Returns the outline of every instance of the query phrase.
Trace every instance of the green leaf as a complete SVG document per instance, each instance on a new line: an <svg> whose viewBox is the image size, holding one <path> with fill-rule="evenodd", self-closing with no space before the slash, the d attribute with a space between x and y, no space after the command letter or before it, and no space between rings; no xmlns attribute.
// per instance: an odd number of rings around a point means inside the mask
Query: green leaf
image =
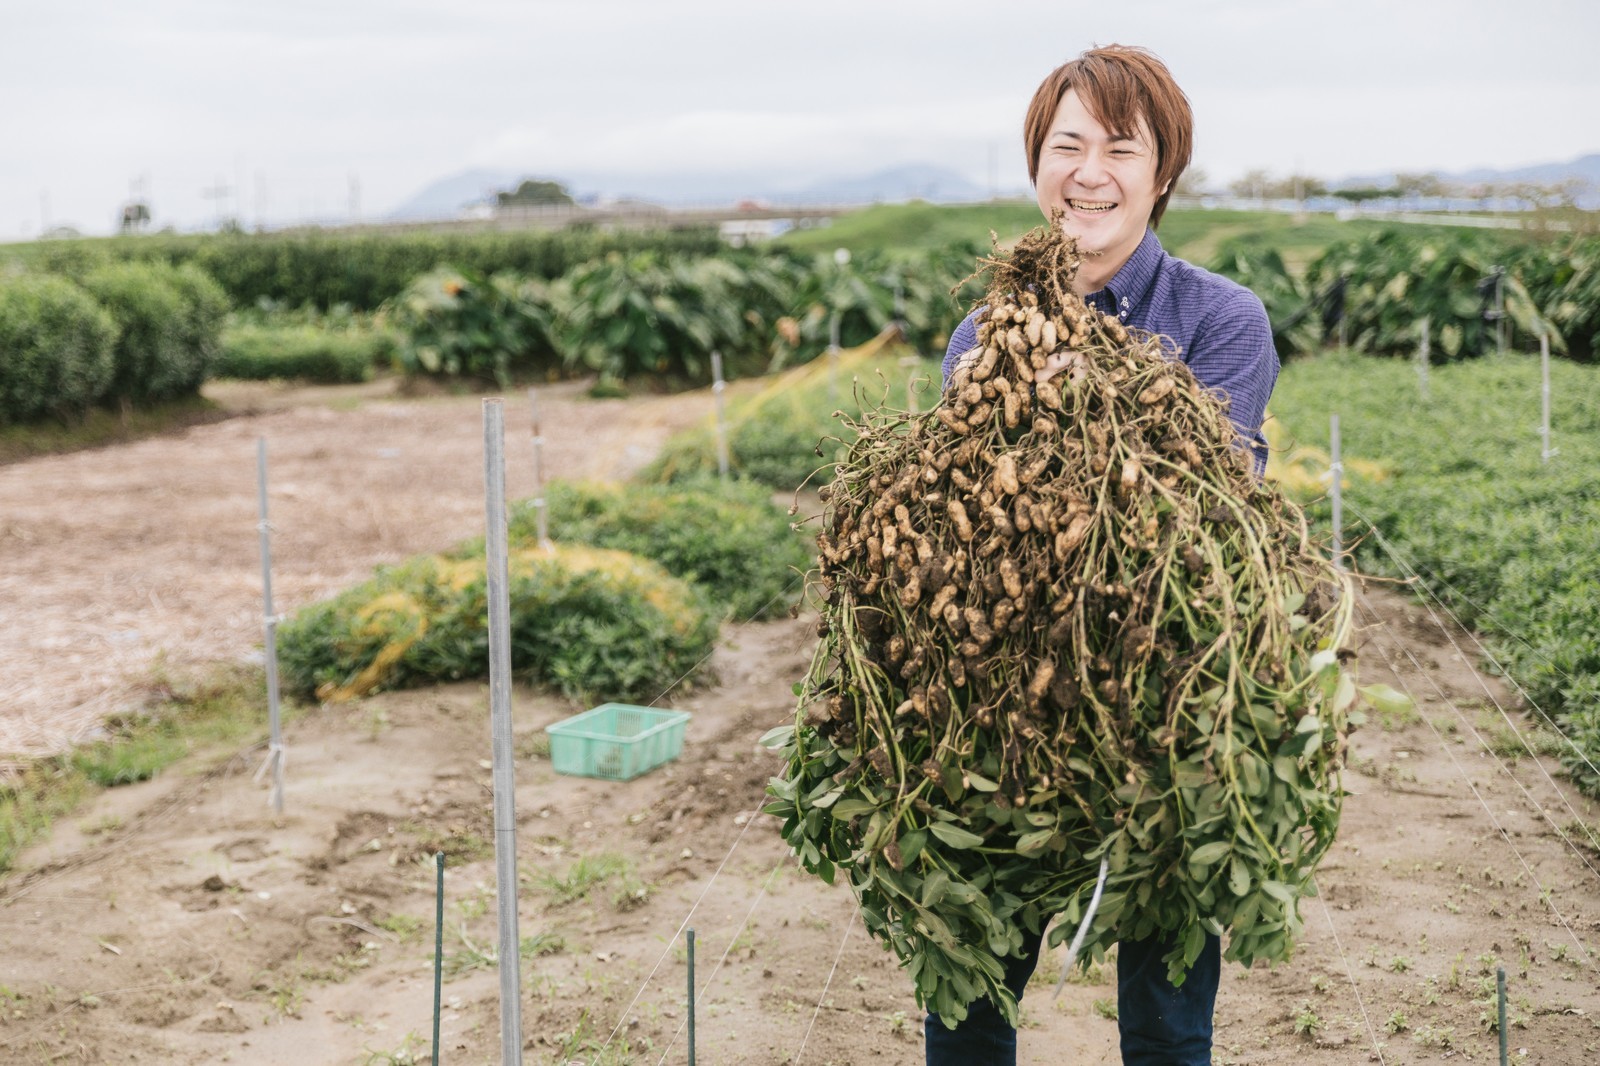
<svg viewBox="0 0 1600 1066"><path fill-rule="evenodd" d="M982 845L984 841L981 836L948 823L939 822L930 826L930 830L934 836L952 848L961 849L968 849Z"/></svg>
<svg viewBox="0 0 1600 1066"><path fill-rule="evenodd" d="M792 742L795 726L791 724L774 728L764 733L757 743L770 750L778 750Z"/></svg>
<svg viewBox="0 0 1600 1066"><path fill-rule="evenodd" d="M1232 845L1230 841L1215 841L1198 847L1189 854L1188 861L1191 867L1207 867L1216 863L1230 852Z"/></svg>
<svg viewBox="0 0 1600 1066"><path fill-rule="evenodd" d="M997 783L975 772L968 770L965 775L967 784L972 788L982 792L989 793L997 792L1000 787Z"/></svg>
<svg viewBox="0 0 1600 1066"><path fill-rule="evenodd" d="M1384 715L1402 715L1410 711L1414 705L1412 699L1387 684L1375 684L1360 687L1360 693L1367 703Z"/></svg>
<svg viewBox="0 0 1600 1066"><path fill-rule="evenodd" d="M1030 856L1042 853L1056 832L1052 827L1033 831L1025 834L1017 840L1017 852L1021 855Z"/></svg>

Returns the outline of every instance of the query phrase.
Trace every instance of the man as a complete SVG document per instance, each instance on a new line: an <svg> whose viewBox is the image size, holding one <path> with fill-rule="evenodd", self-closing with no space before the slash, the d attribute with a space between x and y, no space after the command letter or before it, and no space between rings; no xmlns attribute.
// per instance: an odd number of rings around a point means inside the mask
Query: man
<svg viewBox="0 0 1600 1066"><path fill-rule="evenodd" d="M1176 180L1190 162L1193 112L1163 62L1145 49L1111 46L1090 50L1053 71L1037 89L1024 123L1024 141L1037 201L1047 220L1063 211L1062 225L1086 253L1073 287L1088 303L1134 327L1166 336L1200 382L1226 396L1243 447L1252 449L1258 473L1265 469L1266 445L1259 426L1279 368L1261 300L1245 288L1166 254L1155 234ZM1168 983L1162 957L1172 945L1160 939L1120 943L1118 951L1118 1013L1123 1061L1130 1066L1210 1066L1212 1017L1220 970L1220 943L1209 934L1204 950L1179 989ZM1010 1066L1016 1062L1016 1034L990 1002L982 1000L953 1031L931 1012L925 1025L927 1062L932 1066ZM978 347L973 315L954 331L944 363L945 378ZM1037 961L1039 938L1030 938L1020 959L1006 959L1008 987L1020 998ZM1036 376L1043 382L1065 367L1068 353L1060 352Z"/></svg>

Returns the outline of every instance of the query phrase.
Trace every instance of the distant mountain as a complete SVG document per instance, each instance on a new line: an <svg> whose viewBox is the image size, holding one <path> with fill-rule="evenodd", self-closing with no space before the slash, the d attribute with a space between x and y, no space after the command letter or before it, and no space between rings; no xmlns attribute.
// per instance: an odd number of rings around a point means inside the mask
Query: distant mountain
<svg viewBox="0 0 1600 1066"><path fill-rule="evenodd" d="M1575 178L1600 183L1600 152L1583 156L1570 162L1541 164L1505 170L1494 170L1483 168L1441 175L1446 180L1460 183L1521 182L1553 183Z"/></svg>
<svg viewBox="0 0 1600 1066"><path fill-rule="evenodd" d="M1600 184L1600 152L1583 156L1569 162L1538 164L1508 169L1477 168L1463 171L1449 172L1436 170L1428 172L1446 182L1465 185L1492 183L1525 182L1554 183L1575 178ZM1329 183L1331 188L1386 187L1392 185L1397 172L1383 172L1345 177Z"/></svg>
<svg viewBox="0 0 1600 1066"><path fill-rule="evenodd" d="M989 199L989 191L948 168L916 164L891 168L859 176L837 176L798 186L766 173L718 173L662 175L631 175L585 172L560 175L527 171L472 169L434 181L389 213L392 219L449 218L461 215L469 206L491 200L494 190L514 188L523 178L538 177L559 181L581 204L620 199L640 199L672 206L696 204L729 204L747 199L779 204L895 202L916 199L938 202L968 202Z"/></svg>
<svg viewBox="0 0 1600 1066"><path fill-rule="evenodd" d="M519 172L501 170L473 169L437 180L422 189L387 214L389 218L397 220L410 219L444 219L456 217L469 205L491 199L494 190L514 188L523 175Z"/></svg>
<svg viewBox="0 0 1600 1066"><path fill-rule="evenodd" d="M986 200L991 195L988 190L947 168L925 165L906 165L876 172L865 176L834 178L815 183L787 196L774 198L795 202L830 203L867 203L919 199L932 202L966 202Z"/></svg>

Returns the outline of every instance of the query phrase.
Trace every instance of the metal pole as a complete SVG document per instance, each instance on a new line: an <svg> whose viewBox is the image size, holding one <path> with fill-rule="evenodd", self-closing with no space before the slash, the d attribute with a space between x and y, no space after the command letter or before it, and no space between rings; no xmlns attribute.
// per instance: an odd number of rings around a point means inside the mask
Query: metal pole
<svg viewBox="0 0 1600 1066"><path fill-rule="evenodd" d="M442 931L444 916L444 878L445 854L441 851L436 853L437 882L436 887L436 937L434 963L434 1004L432 1058L431 1066L437 1066L440 1062L441 1047L440 1022L442 1003Z"/></svg>
<svg viewBox="0 0 1600 1066"><path fill-rule="evenodd" d="M1551 399L1549 345L1548 333L1541 331L1540 338L1542 386L1542 421L1541 426L1542 448L1542 460L1548 462L1557 452L1551 446Z"/></svg>
<svg viewBox="0 0 1600 1066"><path fill-rule="evenodd" d="M1505 272L1503 267L1497 266L1495 278L1495 302L1497 351L1500 356L1504 356L1506 343L1505 326L1504 297L1503 289Z"/></svg>
<svg viewBox="0 0 1600 1066"><path fill-rule="evenodd" d="M1507 1033L1506 978L1505 970L1503 966L1497 968L1497 1000L1499 1043L1499 1059L1501 1066L1508 1066L1508 1037Z"/></svg>
<svg viewBox="0 0 1600 1066"><path fill-rule="evenodd" d="M730 462L725 415L723 365L720 351L713 350L711 354L713 377L713 390L715 405L715 428L719 475L725 483L730 475Z"/></svg>
<svg viewBox="0 0 1600 1066"><path fill-rule="evenodd" d="M266 441L264 437L258 437L257 453L259 534L263 581L264 634L269 723L268 763L272 774L271 801L275 814L283 813L283 748L281 731L279 682L275 638L277 622L274 612L271 582L270 524L268 507Z"/></svg>
<svg viewBox="0 0 1600 1066"><path fill-rule="evenodd" d="M840 347L840 314L835 310L830 316L830 340L828 349L830 394L832 404L837 408L839 401L837 374L838 370Z"/></svg>
<svg viewBox="0 0 1600 1066"><path fill-rule="evenodd" d="M522 1044L520 1010L520 942L518 926L513 747L510 692L510 641L508 547L505 490L503 400L487 399L483 401L484 417L486 521L486 577L487 581L490 675L490 699L493 745L493 798L499 935L497 956L500 984L502 1066L520 1066Z"/></svg>
<svg viewBox="0 0 1600 1066"><path fill-rule="evenodd" d="M1429 399L1429 366L1431 358L1430 330L1431 319L1425 318L1422 323L1421 336L1418 353L1418 371L1420 383L1420 398L1426 403Z"/></svg>
<svg viewBox="0 0 1600 1066"><path fill-rule="evenodd" d="M1342 571L1344 567L1341 542L1342 518L1342 472L1340 422L1340 415L1334 414L1331 419L1331 461L1330 470L1332 501L1332 560L1335 568Z"/></svg>
<svg viewBox="0 0 1600 1066"><path fill-rule="evenodd" d="M687 985L688 991L687 1006L688 1060L689 1066L695 1066L696 1058L695 1013L695 932L692 928L687 931L688 970Z"/></svg>
<svg viewBox="0 0 1600 1066"><path fill-rule="evenodd" d="M545 487L542 454L544 440L542 432L536 389L529 387L528 396L532 420L531 427L534 458L534 489L533 506L535 511L538 542L540 547L549 547L547 505L544 493Z"/></svg>

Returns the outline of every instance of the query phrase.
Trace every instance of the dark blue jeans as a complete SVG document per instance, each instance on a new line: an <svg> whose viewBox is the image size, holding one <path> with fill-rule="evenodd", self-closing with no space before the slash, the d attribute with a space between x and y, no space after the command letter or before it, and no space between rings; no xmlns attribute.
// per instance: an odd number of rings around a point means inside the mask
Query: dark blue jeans
<svg viewBox="0 0 1600 1066"><path fill-rule="evenodd" d="M1208 933L1203 951L1179 989L1166 980L1166 964L1161 961L1172 942L1159 938L1118 944L1118 1017L1124 1066L1211 1066L1213 1010L1220 976L1220 941ZM926 1066L1016 1066L1016 1032L987 999L972 1003L967 1018L952 1031L931 1011L925 1020ZM1006 985L1019 1000L1036 966L1041 936L1026 935L1021 958L1006 959Z"/></svg>

